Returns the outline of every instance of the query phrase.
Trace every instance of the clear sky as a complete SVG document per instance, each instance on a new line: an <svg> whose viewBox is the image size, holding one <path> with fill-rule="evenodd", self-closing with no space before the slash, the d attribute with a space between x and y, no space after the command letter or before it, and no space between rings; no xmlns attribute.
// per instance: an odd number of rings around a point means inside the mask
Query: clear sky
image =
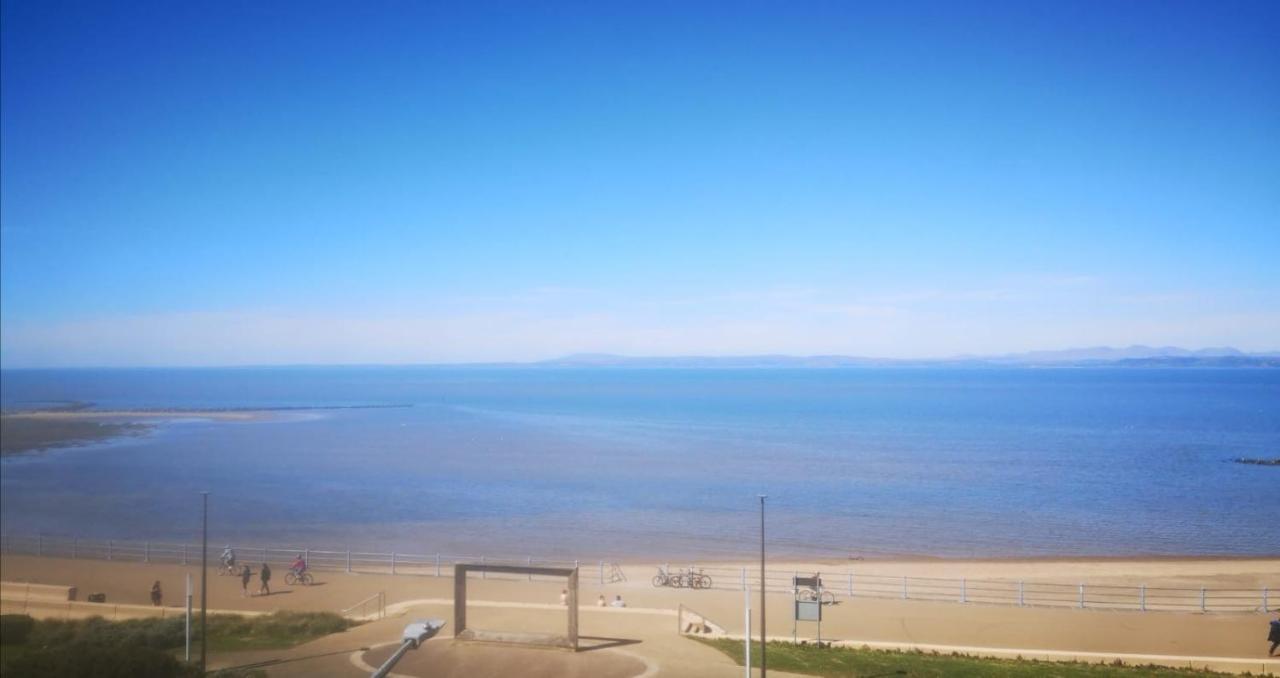
<svg viewBox="0 0 1280 678"><path fill-rule="evenodd" d="M780 353L921 357L1135 343L1280 349L1280 2L495 3L59 2L5 0L2 7L2 133L0 185L0 360L6 366L437 362L539 359L588 350L638 355Z"/></svg>

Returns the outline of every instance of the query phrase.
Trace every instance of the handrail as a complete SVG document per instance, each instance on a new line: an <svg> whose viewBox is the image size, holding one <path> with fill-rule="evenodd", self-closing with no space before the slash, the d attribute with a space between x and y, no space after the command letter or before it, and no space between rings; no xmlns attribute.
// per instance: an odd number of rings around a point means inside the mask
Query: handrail
<svg viewBox="0 0 1280 678"><path fill-rule="evenodd" d="M1030 581L900 576L842 571L824 571L824 590L843 597L893 599L1034 607L1064 607L1145 611L1244 613L1280 609L1280 584L1253 589L1235 587L1223 589ZM454 564L470 562L525 565L541 564L580 567L586 579L602 586L623 584L629 579L621 566L614 562L503 556L392 553L346 549L266 546L233 546L242 562L289 563L298 552L306 554L310 569L417 576L452 577ZM41 535L0 535L0 552L78 558L189 564L199 562L199 546L166 542L138 542ZM670 573L688 565L713 577L710 589L739 590L756 580L747 567L703 566L686 562L666 567ZM764 587L770 592L791 592L793 571L777 570L770 572ZM220 546L209 549L212 562L221 551ZM647 583L650 572L638 579Z"/></svg>

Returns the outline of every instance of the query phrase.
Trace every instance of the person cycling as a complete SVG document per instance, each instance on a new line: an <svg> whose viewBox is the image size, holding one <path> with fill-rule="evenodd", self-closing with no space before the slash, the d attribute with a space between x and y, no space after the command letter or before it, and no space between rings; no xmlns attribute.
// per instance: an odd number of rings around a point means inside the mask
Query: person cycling
<svg viewBox="0 0 1280 678"><path fill-rule="evenodd" d="M306 562L301 554L298 554L291 564L290 568L294 573L296 575L301 575L307 568Z"/></svg>
<svg viewBox="0 0 1280 678"><path fill-rule="evenodd" d="M236 561L236 559L234 551L230 545L226 545L220 557L223 567L228 571L234 572Z"/></svg>

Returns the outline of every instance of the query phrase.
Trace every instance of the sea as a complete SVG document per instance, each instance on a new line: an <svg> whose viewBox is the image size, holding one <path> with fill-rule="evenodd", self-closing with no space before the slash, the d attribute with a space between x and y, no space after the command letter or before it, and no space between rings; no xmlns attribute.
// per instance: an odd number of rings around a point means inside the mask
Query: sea
<svg viewBox="0 0 1280 678"><path fill-rule="evenodd" d="M744 559L758 550L762 494L770 553L813 558L1280 555L1280 468L1234 463L1234 458L1280 458L1280 369L1025 368L663 369L424 367L282 367L219 369L5 370L0 391L5 411L78 401L96 409L263 410L264 416L246 421L216 421L188 415L165 421L144 435L5 458L0 464L4 533L188 542L199 537L202 490L208 493L212 542L430 553L610 559Z"/></svg>

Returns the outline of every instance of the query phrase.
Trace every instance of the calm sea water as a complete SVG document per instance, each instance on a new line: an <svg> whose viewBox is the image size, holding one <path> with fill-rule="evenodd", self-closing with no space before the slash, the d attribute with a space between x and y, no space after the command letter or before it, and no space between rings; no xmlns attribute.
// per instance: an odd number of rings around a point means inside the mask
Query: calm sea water
<svg viewBox="0 0 1280 678"><path fill-rule="evenodd" d="M594 370L395 368L282 368L274 369L4 371L4 408L56 401L90 401L98 408L253 408L391 406L386 408L283 411L261 422L175 421L141 437L2 461L3 530L123 538L180 539L199 534L199 490L212 491L212 539L434 552L617 557L747 557L755 547L758 493L769 494L771 544L777 554L990 556L1280 553L1280 469L1230 463L1235 456L1280 456L1280 370L1118 369L1006 370Z"/></svg>

